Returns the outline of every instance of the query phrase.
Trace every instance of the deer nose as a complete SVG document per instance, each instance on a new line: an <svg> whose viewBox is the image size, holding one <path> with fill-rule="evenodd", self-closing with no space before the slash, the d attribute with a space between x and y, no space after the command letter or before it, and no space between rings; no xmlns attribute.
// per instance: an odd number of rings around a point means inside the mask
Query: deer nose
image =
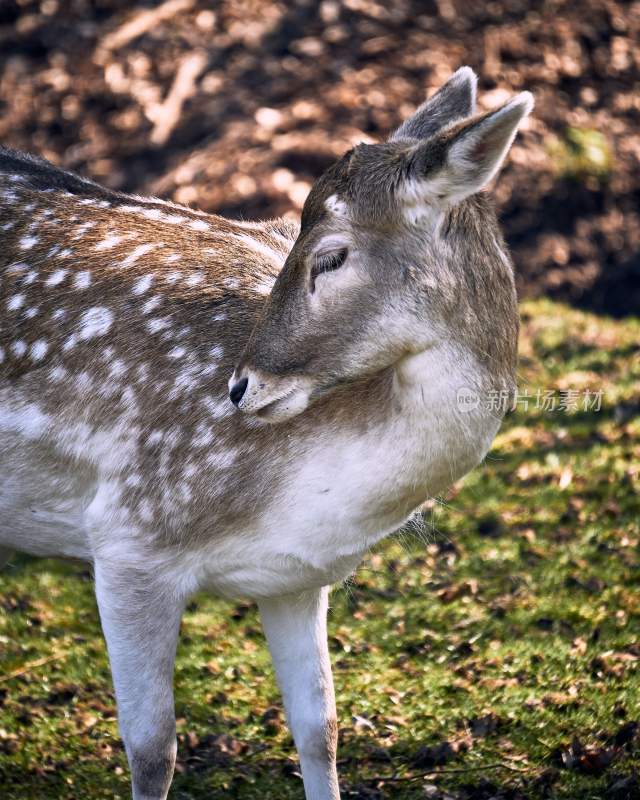
<svg viewBox="0 0 640 800"><path fill-rule="evenodd" d="M249 378L245 377L234 383L229 392L229 397L233 404L237 407L242 399L245 393L248 383L248 379Z"/></svg>

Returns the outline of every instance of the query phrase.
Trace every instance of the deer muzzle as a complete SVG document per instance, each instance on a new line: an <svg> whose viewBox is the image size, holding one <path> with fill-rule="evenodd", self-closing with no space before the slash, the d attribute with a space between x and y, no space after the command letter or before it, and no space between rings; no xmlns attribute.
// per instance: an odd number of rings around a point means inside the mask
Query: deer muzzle
<svg viewBox="0 0 640 800"><path fill-rule="evenodd" d="M300 376L278 376L248 367L243 367L240 371L236 370L229 381L229 396L231 401L242 413L255 416L259 419L270 422L280 422L295 416L305 410L308 405L311 388L310 381Z"/></svg>

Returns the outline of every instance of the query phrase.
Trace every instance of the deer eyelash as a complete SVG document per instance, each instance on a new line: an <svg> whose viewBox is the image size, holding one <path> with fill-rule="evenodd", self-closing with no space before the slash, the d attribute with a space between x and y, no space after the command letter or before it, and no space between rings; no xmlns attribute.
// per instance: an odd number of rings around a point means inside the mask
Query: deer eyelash
<svg viewBox="0 0 640 800"><path fill-rule="evenodd" d="M315 279L321 274L339 269L345 263L348 253L347 247L324 254L316 254L315 261L311 274L312 292L315 287Z"/></svg>

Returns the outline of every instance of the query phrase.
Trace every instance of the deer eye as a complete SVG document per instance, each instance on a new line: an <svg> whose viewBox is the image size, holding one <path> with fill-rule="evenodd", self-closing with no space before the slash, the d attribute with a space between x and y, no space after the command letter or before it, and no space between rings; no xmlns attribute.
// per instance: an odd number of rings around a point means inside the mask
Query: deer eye
<svg viewBox="0 0 640 800"><path fill-rule="evenodd" d="M316 254L314 264L311 271L311 291L313 292L315 288L315 279L321 274L339 269L345 263L348 253L347 247L343 249L331 251L326 253Z"/></svg>

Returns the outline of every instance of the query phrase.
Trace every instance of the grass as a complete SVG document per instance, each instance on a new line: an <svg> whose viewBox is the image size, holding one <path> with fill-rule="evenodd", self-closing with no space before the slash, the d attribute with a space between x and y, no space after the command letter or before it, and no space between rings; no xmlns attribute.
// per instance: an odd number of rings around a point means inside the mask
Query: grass
<svg viewBox="0 0 640 800"><path fill-rule="evenodd" d="M634 796L634 771L640 767L640 751L633 723L640 716L640 349L640 321L614 322L545 302L523 305L519 408L509 416L485 464L425 510L420 532L406 531L371 552L351 583L334 591L329 632L341 726L340 773L345 797L451 798L622 798ZM4 800L129 798L128 770L116 727L113 694L88 570L82 566L18 557L0 576L0 648L4 677L0 682L0 784ZM254 606L197 596L185 615L176 671L179 760L171 798L187 800L235 797L250 800L302 798L302 788ZM536 409L536 390L579 391L578 407L570 411ZM586 390L603 390L601 410L582 407Z"/></svg>

